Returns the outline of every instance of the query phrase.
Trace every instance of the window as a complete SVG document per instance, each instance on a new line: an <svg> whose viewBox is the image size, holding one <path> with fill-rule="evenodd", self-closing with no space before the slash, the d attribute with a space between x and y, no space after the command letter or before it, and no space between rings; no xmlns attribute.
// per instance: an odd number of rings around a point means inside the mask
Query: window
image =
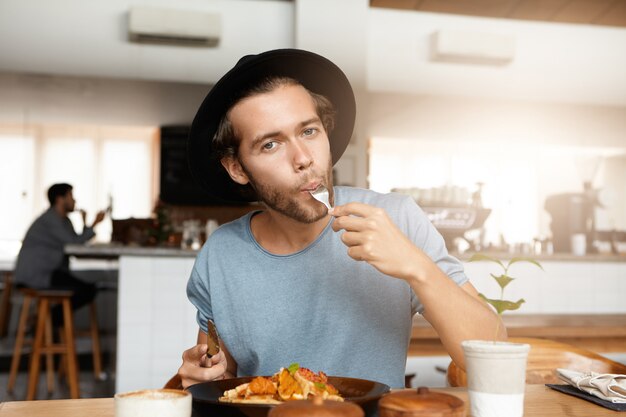
<svg viewBox="0 0 626 417"><path fill-rule="evenodd" d="M29 220L32 214L33 204L33 196L31 191L34 187L35 169L35 140L32 132L22 132L18 129L5 128L0 130L0 194L2 198L0 222L0 233L1 239L10 240L20 240L29 224Z"/></svg>
<svg viewBox="0 0 626 417"><path fill-rule="evenodd" d="M3 196L3 214L0 218L0 242L21 241L27 229L34 219L49 206L46 194L48 187L54 183L65 182L73 185L77 209L84 209L88 212L87 223L91 223L97 211L107 208L111 199L113 204L112 218L143 217L150 216L157 192L156 156L158 128L152 127L41 126L26 129L15 126L0 126L0 190ZM96 241L109 241L111 232L111 222L108 218L96 228ZM82 230L82 222L77 211L69 215L77 231Z"/></svg>
<svg viewBox="0 0 626 417"><path fill-rule="evenodd" d="M553 194L568 192L583 192L583 181L591 181L594 187L612 191L612 200L624 199L624 181L604 168L620 163L625 166L626 149L502 143L491 143L375 138L370 141L369 166L369 184L371 189L381 192L388 192L395 188L416 188L425 189L449 186L462 187L474 192L477 183L483 183L482 201L484 206L493 209L485 225L486 239L491 242L498 242L501 233L508 243L530 243L536 236L548 236L550 219L543 206L546 197ZM616 204L606 209L596 211L596 221L599 229L619 228L626 223L626 213L617 214Z"/></svg>

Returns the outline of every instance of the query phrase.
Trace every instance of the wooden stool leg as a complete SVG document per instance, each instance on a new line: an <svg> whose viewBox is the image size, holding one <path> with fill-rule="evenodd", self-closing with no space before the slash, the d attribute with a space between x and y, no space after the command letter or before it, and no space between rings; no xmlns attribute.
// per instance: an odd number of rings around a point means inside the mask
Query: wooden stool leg
<svg viewBox="0 0 626 417"><path fill-rule="evenodd" d="M77 360L75 348L75 344L73 324L73 315L69 298L62 300L65 332L65 340L67 351L67 362L68 380L70 391L70 396L73 400L79 398L78 374L77 367Z"/></svg>
<svg viewBox="0 0 626 417"><path fill-rule="evenodd" d="M67 368L67 363L66 359L67 355L61 355L60 358L57 370L57 374L59 379L65 378L67 383L67 376L66 372ZM59 328L59 341L62 346L65 346L65 327L63 326Z"/></svg>
<svg viewBox="0 0 626 417"><path fill-rule="evenodd" d="M31 401L35 399L38 384L40 363L41 349L43 342L45 329L45 325L47 320L47 315L49 311L49 301L45 298L40 298L38 304L37 323L35 337L31 359L26 400Z"/></svg>
<svg viewBox="0 0 626 417"><path fill-rule="evenodd" d="M101 355L100 346L99 329L97 317L97 312L96 303L97 302L93 301L90 306L90 313L91 320L90 327L92 343L92 351L94 375L96 379L100 379L102 372Z"/></svg>
<svg viewBox="0 0 626 417"><path fill-rule="evenodd" d="M53 345L53 330L52 325L51 318L52 317L48 316L46 321L45 338L45 345L48 349L46 352L46 364L47 386L49 395L53 393L54 389L54 370L53 353L49 350Z"/></svg>
<svg viewBox="0 0 626 417"><path fill-rule="evenodd" d="M29 313L31 301L31 297L25 295L23 299L22 309L20 315L17 332L15 345L11 364L10 373L7 389L8 392L13 392L21 357Z"/></svg>
<svg viewBox="0 0 626 417"><path fill-rule="evenodd" d="M0 302L0 337L4 337L7 335L9 326L11 313L12 309L11 299L13 284L12 272L5 273L4 289L2 294L2 298Z"/></svg>

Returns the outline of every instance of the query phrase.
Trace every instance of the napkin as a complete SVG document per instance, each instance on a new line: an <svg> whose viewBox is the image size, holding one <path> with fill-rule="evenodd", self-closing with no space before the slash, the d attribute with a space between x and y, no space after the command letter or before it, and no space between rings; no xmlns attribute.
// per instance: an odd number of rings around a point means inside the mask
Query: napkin
<svg viewBox="0 0 626 417"><path fill-rule="evenodd" d="M557 368L556 372L561 379L571 385L576 387L581 390L607 401L614 403L626 403L626 375L616 374L600 374L593 372L581 372L565 369Z"/></svg>
<svg viewBox="0 0 626 417"><path fill-rule="evenodd" d="M584 391L579 390L577 387L567 384L544 384L548 387L559 392L577 397L603 407L611 410L618 411L626 412L626 403L615 403L601 399L595 396Z"/></svg>

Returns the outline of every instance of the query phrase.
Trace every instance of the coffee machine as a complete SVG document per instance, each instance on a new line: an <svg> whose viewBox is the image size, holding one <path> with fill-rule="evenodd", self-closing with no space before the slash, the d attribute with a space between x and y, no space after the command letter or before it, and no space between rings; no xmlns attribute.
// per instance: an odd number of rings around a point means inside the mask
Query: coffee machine
<svg viewBox="0 0 626 417"><path fill-rule="evenodd" d="M551 228L553 244L555 252L570 252L571 248L571 237L575 234L584 234L586 237L586 247L591 249L595 231L594 215L595 207L600 206L597 197L597 191L592 188L590 182L584 182L584 191L581 193L564 193L552 195L546 198L544 209L551 215Z"/></svg>

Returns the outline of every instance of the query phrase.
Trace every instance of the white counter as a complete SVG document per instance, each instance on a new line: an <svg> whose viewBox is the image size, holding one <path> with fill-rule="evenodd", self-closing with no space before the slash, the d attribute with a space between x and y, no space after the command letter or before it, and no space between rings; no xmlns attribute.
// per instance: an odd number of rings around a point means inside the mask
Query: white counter
<svg viewBox="0 0 626 417"><path fill-rule="evenodd" d="M161 388L177 371L181 363L182 352L196 343L198 328L195 318L195 309L186 296L186 285L194 263L195 257L172 257L121 255L119 263L116 382L116 392L152 388Z"/></svg>
<svg viewBox="0 0 626 417"><path fill-rule="evenodd" d="M624 296L626 292L626 262L605 260L596 262L571 261L555 261L542 259L543 271L534 265L526 263L513 264L508 273L516 279L505 288L505 299L516 300L523 297L526 302L518 312L525 314L538 313L557 313L561 314L574 313L626 313L626 304ZM501 269L491 263L485 262L464 263L466 273L473 285L489 298L500 298L500 288L489 273L501 274Z"/></svg>

